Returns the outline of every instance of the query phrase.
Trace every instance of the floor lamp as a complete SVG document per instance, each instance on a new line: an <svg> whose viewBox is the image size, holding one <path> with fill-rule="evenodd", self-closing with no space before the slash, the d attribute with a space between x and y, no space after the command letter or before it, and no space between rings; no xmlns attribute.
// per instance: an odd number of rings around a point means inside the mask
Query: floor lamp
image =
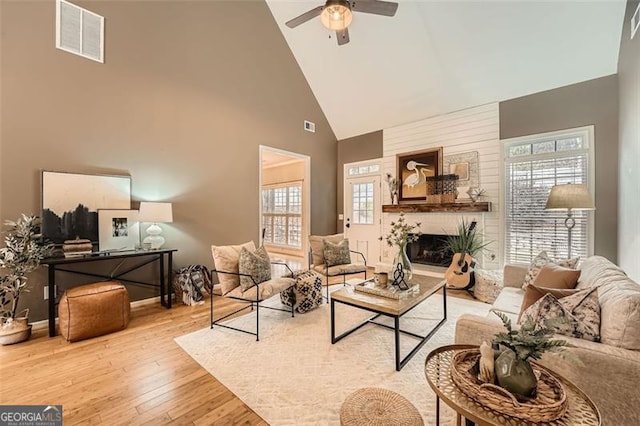
<svg viewBox="0 0 640 426"><path fill-rule="evenodd" d="M567 183L553 186L546 203L545 210L567 210L567 216L564 222L568 232L568 257L571 258L571 246L572 242L571 238L572 230L575 226L572 210L595 210L595 206L592 198L586 185L582 184L575 184Z"/></svg>

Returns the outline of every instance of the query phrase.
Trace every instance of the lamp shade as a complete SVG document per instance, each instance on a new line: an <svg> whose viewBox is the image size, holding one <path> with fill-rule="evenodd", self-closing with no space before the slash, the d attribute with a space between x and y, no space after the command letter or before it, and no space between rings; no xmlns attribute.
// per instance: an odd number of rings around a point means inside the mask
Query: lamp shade
<svg viewBox="0 0 640 426"><path fill-rule="evenodd" d="M160 202L140 202L139 219L142 222L165 223L169 223L173 222L172 207L172 203Z"/></svg>
<svg viewBox="0 0 640 426"><path fill-rule="evenodd" d="M552 210L568 209L575 210L594 210L595 208L594 202L586 185L582 184L572 184L562 184L553 186L547 200L545 209Z"/></svg>
<svg viewBox="0 0 640 426"><path fill-rule="evenodd" d="M321 14L321 22L327 29L339 31L343 30L351 24L353 17L348 1L344 0L328 0Z"/></svg>

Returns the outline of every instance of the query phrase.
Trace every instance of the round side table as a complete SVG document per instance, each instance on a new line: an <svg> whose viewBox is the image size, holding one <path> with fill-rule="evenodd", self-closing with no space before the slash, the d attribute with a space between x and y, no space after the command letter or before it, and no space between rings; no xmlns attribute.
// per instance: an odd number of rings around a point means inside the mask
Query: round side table
<svg viewBox="0 0 640 426"><path fill-rule="evenodd" d="M340 413L340 421L342 426L425 426L420 414L413 404L404 397L397 393L384 388L362 388L349 395L345 400L342 405Z"/></svg>
<svg viewBox="0 0 640 426"><path fill-rule="evenodd" d="M568 407L566 414L559 419L552 422L542 423L535 423L512 417L493 410L466 396L451 379L451 366L453 357L458 350L464 349L477 348L477 346L467 345L448 345L434 350L427 357L425 364L425 373L428 383L436 394L436 425L440 425L440 398L458 414L458 424L460 424L460 416L465 417L467 426L474 423L481 426L506 425L511 426L538 426L542 425L553 426L601 426L601 418L598 409L588 396L573 383L554 373L555 377L563 384L567 395Z"/></svg>

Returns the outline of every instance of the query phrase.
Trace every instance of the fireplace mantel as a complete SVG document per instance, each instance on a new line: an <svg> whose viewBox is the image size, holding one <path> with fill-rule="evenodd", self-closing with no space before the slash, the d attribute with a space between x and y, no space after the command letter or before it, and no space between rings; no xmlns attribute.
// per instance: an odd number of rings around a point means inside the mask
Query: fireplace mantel
<svg viewBox="0 0 640 426"><path fill-rule="evenodd" d="M478 202L474 203L468 202L459 202L457 203L448 203L436 204L418 203L391 205L382 205L382 211L388 213L456 213L479 212L491 212L491 202Z"/></svg>

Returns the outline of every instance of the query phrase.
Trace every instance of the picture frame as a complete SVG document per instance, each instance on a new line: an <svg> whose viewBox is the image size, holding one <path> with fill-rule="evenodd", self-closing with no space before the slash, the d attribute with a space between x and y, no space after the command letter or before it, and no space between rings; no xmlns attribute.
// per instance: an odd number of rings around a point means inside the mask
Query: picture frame
<svg viewBox="0 0 640 426"><path fill-rule="evenodd" d="M479 187L479 154L476 150L471 152L468 152L444 156L443 163L444 169L444 173L456 174L460 176L457 182L458 194L458 200L465 200L469 199L468 192L469 188L475 188Z"/></svg>
<svg viewBox="0 0 640 426"><path fill-rule="evenodd" d="M119 251L134 250L140 246L139 218L139 214L138 210L117 209L98 209L98 216L99 242L99 251Z"/></svg>
<svg viewBox="0 0 640 426"><path fill-rule="evenodd" d="M131 177L126 175L105 175L74 173L43 170L41 176L42 233L44 238L59 246L63 244L65 240L72 240L78 238L90 240L94 244L98 244L98 209L131 209Z"/></svg>
<svg viewBox="0 0 640 426"><path fill-rule="evenodd" d="M426 201L426 182L425 178L429 176L437 176L442 174L443 147L439 147L430 149L400 154L397 155L397 177L400 179L399 202L408 201Z"/></svg>

